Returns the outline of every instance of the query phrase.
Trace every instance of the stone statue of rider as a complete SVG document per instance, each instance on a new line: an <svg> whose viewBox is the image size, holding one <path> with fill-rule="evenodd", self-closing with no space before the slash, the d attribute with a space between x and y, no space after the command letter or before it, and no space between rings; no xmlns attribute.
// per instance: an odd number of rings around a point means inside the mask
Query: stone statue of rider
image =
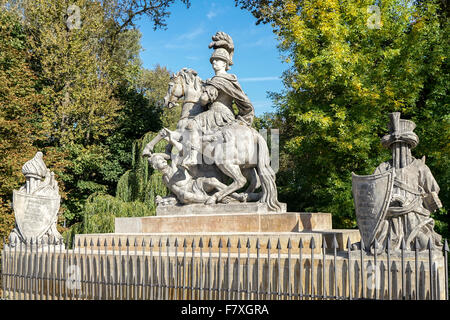
<svg viewBox="0 0 450 320"><path fill-rule="evenodd" d="M218 32L212 38L213 41L209 44L209 48L215 49L210 58L210 62L215 73L215 76L205 81L204 91L200 98L201 105L205 106L209 109L201 113L194 117L192 121L186 126L188 138L184 140L189 141L190 145L185 142L183 150L187 151L185 156L182 160L181 165L186 168L201 163L201 159L198 159L202 146L202 136L214 136L222 127L237 124L251 126L254 118L254 108L248 97L243 91L235 75L227 73L233 63L234 44L232 38L227 34L223 32ZM233 101L238 109L238 113L236 116L233 110Z"/></svg>

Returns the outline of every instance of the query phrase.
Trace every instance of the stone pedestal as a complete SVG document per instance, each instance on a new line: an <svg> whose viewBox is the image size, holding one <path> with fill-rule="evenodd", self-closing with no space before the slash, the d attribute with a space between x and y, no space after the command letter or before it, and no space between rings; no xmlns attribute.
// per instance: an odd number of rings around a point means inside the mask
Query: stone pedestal
<svg viewBox="0 0 450 320"><path fill-rule="evenodd" d="M360 241L360 235L359 230L332 230L332 217L330 213L310 213L300 212L268 213L264 204L252 203L246 204L224 205L220 204L213 206L215 213L210 212L212 207L206 208L202 205L192 205L181 207L177 212L174 206L162 207L157 216L121 218L115 218L115 234L107 234L76 235L76 241L83 243L86 238L88 244L92 239L95 244L99 238L102 245L105 241L110 244L113 238L117 245L119 238L124 245L129 238L133 246L136 239L138 248L144 239L147 244L151 242L156 246L161 241L161 245L164 249L167 241L173 245L176 238L181 246L185 238L189 247L202 239L205 249L209 241L212 241L212 252L217 252L220 240L224 249L229 240L231 252L235 252L239 240L243 248L250 241L252 253L256 252L255 247L257 239L262 249L266 247L269 241L274 248L280 240L281 253L287 253L287 244L289 239L297 245L302 240L305 253L311 252L310 244L312 238L315 243L314 253L321 253L322 238L326 241L328 248L331 248L333 239L335 236L340 249L345 251L348 237L354 243ZM236 213L231 210L239 208L247 213Z"/></svg>
<svg viewBox="0 0 450 320"><path fill-rule="evenodd" d="M178 233L201 232L274 232L295 232L317 230L328 230L332 229L331 214L327 213L222 213L220 214L203 214L177 215L142 217L124 218L116 218L115 223L115 233Z"/></svg>
<svg viewBox="0 0 450 320"><path fill-rule="evenodd" d="M233 214L238 213L243 214L268 213L269 211L266 203L253 202L241 203L237 202L237 203L220 204L210 205L207 206L203 204L173 205L175 206L158 206L156 210L156 215L159 216L199 215L208 214ZM281 203L281 213L286 213L287 207L285 203Z"/></svg>

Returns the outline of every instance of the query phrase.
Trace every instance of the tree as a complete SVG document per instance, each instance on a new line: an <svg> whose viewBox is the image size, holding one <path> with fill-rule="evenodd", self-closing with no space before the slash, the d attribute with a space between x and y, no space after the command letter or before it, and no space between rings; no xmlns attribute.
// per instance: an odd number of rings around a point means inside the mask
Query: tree
<svg viewBox="0 0 450 320"><path fill-rule="evenodd" d="M88 198L83 210L83 221L71 227L71 234L84 233L114 232L114 217L123 217L150 216L156 214L156 206L155 199L157 195L166 196L168 192L162 180L161 173L150 167L147 159L142 157L143 148L155 137L157 131L161 129L162 125L175 129L181 110L179 105L175 110L162 109L161 102L167 90L170 79L170 72L165 68L157 66L152 70L144 69L137 87L140 97L139 101L147 101L137 106L133 104L132 114L124 117L125 121L112 137L117 137L115 144L119 145L120 140L126 141L135 136L140 137L131 143L132 151L125 154L131 158L131 169L125 172L118 181L114 197L104 193L93 194ZM155 148L155 152L164 152L166 144L160 142ZM152 129L142 136L142 130ZM154 122L156 113L158 121Z"/></svg>
<svg viewBox="0 0 450 320"><path fill-rule="evenodd" d="M36 78L31 69L26 37L18 16L10 12L0 10L0 237L7 236L14 226L14 218L11 214L12 189L17 189L24 180L20 167L35 154L36 149L33 145L33 140L38 136L34 115L41 97L36 89Z"/></svg>
<svg viewBox="0 0 450 320"><path fill-rule="evenodd" d="M280 137L285 160L277 178L280 198L287 202L290 210L328 211L333 213L335 227L352 227L356 225L351 190L351 172L370 175L378 164L390 158L389 151L382 149L379 138L387 132L388 112L402 111L402 117L411 119L417 123L417 133L422 141L415 153L416 158L426 154L428 158L427 162L441 187L441 198L446 208L450 205L448 195L448 183L450 119L447 90L448 82L448 20L438 1L421 1L417 2L392 0L380 2L366 1L321 1L237 0L237 4L253 13L259 22L271 24L280 41L280 49L291 66L284 74L285 92L271 94L278 107L277 119L282 122Z"/></svg>
<svg viewBox="0 0 450 320"><path fill-rule="evenodd" d="M36 89L41 98L32 117L40 135L29 136L32 146L44 152L47 163L55 172L60 185L63 198L62 211L69 224L81 221L83 208L88 197L94 193L114 194L117 181L132 165L131 153L133 142L147 131L158 127L160 111L137 89L143 73L140 58L140 34L134 25L139 16L146 15L153 21L154 28L164 28L166 19L170 13L168 9L175 0L117 1L79 0L74 2L66 0L0 0L0 7L20 16L26 38L32 73L36 76ZM188 7L190 1L182 0ZM139 119L138 113L144 114L143 118ZM76 5L79 10L69 5Z"/></svg>

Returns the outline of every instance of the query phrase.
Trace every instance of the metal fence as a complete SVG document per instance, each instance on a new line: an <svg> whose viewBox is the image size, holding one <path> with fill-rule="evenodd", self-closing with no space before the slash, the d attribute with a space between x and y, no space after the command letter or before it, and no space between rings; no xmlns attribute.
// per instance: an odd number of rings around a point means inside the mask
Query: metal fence
<svg viewBox="0 0 450 320"><path fill-rule="evenodd" d="M210 240L186 238L172 241L167 238L142 238L141 242L134 238L128 238L124 241L99 238L95 240L79 240L72 249L65 248L63 242L53 243L38 243L31 241L26 245L22 243L8 244L4 241L1 259L1 299L57 300L90 299L108 300L187 299L287 299L301 300L322 299L443 299L448 300L448 245L446 239L442 252L432 248L431 241L426 249L416 246L414 250L404 250L405 246L398 252L393 252L389 244L384 249L375 244L375 252L369 253L363 250L353 250L348 239L346 247L340 249L335 236L329 245L323 236L321 243L316 245L314 238L310 239L308 246L304 246L302 239L289 239L284 248L278 238L278 243L264 242L258 238L255 242L238 240L236 245L221 239L216 243Z"/></svg>

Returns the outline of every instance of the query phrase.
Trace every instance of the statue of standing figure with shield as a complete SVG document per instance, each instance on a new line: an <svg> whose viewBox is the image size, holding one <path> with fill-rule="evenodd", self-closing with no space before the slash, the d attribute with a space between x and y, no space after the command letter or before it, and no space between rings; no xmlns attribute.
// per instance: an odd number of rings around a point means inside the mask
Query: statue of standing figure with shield
<svg viewBox="0 0 450 320"><path fill-rule="evenodd" d="M18 190L13 190L13 208L15 215L15 220L16 224L9 236L9 240L10 246L15 246L21 244L37 246L53 244L62 242L62 237L57 228L57 221L61 198L58 185L53 173L46 166L43 160L43 152L37 152L35 156L24 164L22 168L22 172L26 179L26 183Z"/></svg>
<svg viewBox="0 0 450 320"><path fill-rule="evenodd" d="M251 125L255 114L252 104L242 89L235 75L226 73L233 66L234 44L232 38L224 32L217 32L212 38L209 48L214 49L210 62L215 74L210 80L202 81L194 70L185 68L172 76L164 103L169 109L183 99L182 113L175 132L164 127L144 149L143 156L147 157L154 168L164 168L168 172L168 166L162 159L171 160L170 176L179 178L167 178L163 181L177 200L177 205L187 205L191 203L203 203L207 205L234 202L255 202L264 203L270 212L285 212L285 206L278 201L274 172L270 165L270 156L266 141ZM165 154L155 157L153 153L154 146L163 139L170 142ZM172 200L160 203L173 203ZM173 152L174 146L179 152ZM237 110L236 114L233 105Z"/></svg>
<svg viewBox="0 0 450 320"><path fill-rule="evenodd" d="M436 249L442 249L441 236L434 231L434 220L430 217L431 213L443 207L438 197L439 187L429 168L425 163L425 157L416 160L411 153L411 149L417 146L419 138L413 131L415 127L415 123L409 120L401 119L399 111L390 114L389 134L380 139L383 146L392 150L392 160L380 164L376 169L373 175L367 176L359 176L353 173L353 192L357 221L364 243L372 249L375 241L384 248L389 240L393 251L399 250L403 241L406 249L414 249L416 241L421 250L426 249L429 242Z"/></svg>

